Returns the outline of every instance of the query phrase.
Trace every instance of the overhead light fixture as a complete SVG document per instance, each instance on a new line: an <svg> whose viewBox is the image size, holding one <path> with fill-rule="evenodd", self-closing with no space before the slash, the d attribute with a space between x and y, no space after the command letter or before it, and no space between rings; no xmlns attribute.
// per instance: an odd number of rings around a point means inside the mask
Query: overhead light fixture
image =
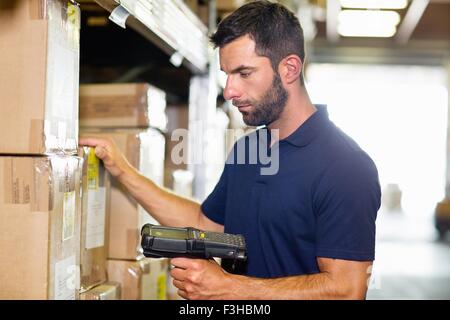
<svg viewBox="0 0 450 320"><path fill-rule="evenodd" d="M345 8L366 9L403 9L407 6L408 2L407 0L340 0L341 7Z"/></svg>
<svg viewBox="0 0 450 320"><path fill-rule="evenodd" d="M339 13L338 20L338 32L341 36L348 37L392 37L396 32L396 28L400 20L400 16L397 12L393 11L363 10L344 10Z"/></svg>

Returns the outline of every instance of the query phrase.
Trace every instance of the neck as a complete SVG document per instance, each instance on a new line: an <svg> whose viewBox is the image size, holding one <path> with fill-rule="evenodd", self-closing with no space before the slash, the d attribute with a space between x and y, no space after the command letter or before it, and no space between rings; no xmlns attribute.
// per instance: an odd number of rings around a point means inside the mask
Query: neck
<svg viewBox="0 0 450 320"><path fill-rule="evenodd" d="M287 137L291 134L297 129L317 110L310 100L310 99L305 88L301 87L299 90L297 86L296 90L291 90L285 107L282 113L278 119L267 126L270 130L274 129L278 129L278 138L271 142L273 143L278 140L281 140Z"/></svg>

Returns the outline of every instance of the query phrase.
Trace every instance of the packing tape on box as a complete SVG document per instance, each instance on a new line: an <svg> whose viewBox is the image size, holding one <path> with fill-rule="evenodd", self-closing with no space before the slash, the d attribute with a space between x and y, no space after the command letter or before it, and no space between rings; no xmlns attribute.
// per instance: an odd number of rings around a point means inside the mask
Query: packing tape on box
<svg viewBox="0 0 450 320"><path fill-rule="evenodd" d="M77 131L67 127L70 125L74 125L68 120L63 121L57 120L44 120L45 149L45 153L57 154L62 155L75 155L77 151L77 141L75 137L67 136L67 132L72 132ZM30 143L33 143L33 138L31 137Z"/></svg>
<svg viewBox="0 0 450 320"><path fill-rule="evenodd" d="M151 266L148 260L144 258L139 261L138 262L140 269L144 274L149 274L151 271Z"/></svg>
<svg viewBox="0 0 450 320"><path fill-rule="evenodd" d="M139 253L140 247L140 231L138 226L135 227L137 228L130 228L126 230L126 236L127 250L129 250L130 254L133 254L132 259L133 259L137 260L141 255L140 251Z"/></svg>
<svg viewBox="0 0 450 320"><path fill-rule="evenodd" d="M46 158L40 158L35 162L34 171L34 175L33 180L35 184L34 189L33 196L31 204L31 210L34 212L45 211L49 211L53 210L54 196L54 192L49 192L48 197L42 198L39 196L45 188L51 188L53 184L53 178L50 174L50 170L51 162ZM48 175L48 179L42 179Z"/></svg>
<svg viewBox="0 0 450 320"><path fill-rule="evenodd" d="M67 16L64 16L64 21L69 23L80 28L80 13L78 5L76 2L69 0L64 1L44 0L29 0L27 1L29 13L29 18L32 20L46 20L52 17L50 13L49 15L49 11L58 12L60 5L67 12ZM13 0L9 2L14 2Z"/></svg>

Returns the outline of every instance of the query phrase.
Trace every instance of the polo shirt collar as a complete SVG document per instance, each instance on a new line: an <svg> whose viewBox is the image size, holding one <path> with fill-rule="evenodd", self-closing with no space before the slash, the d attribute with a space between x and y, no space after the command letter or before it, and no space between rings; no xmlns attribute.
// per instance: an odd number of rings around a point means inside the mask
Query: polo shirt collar
<svg viewBox="0 0 450 320"><path fill-rule="evenodd" d="M314 106L316 107L317 111L314 113L301 125L290 135L286 138L279 142L285 141L293 145L298 147L302 147L307 145L317 136L326 129L327 125L329 122L328 113L326 105L318 105L318 104Z"/></svg>

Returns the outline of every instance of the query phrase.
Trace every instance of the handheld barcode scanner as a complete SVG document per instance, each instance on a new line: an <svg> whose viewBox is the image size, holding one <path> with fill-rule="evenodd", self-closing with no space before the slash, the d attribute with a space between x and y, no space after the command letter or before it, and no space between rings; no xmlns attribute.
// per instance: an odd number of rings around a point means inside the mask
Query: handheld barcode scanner
<svg viewBox="0 0 450 320"><path fill-rule="evenodd" d="M185 228L168 227L149 224L145 224L142 228L141 233L142 239L141 244L144 256L157 258L166 257L170 258L179 257L199 258L208 259L214 258L229 259L233 259L236 261L246 261L246 249L245 240L242 235L235 235L223 233L204 231L189 227Z"/></svg>

